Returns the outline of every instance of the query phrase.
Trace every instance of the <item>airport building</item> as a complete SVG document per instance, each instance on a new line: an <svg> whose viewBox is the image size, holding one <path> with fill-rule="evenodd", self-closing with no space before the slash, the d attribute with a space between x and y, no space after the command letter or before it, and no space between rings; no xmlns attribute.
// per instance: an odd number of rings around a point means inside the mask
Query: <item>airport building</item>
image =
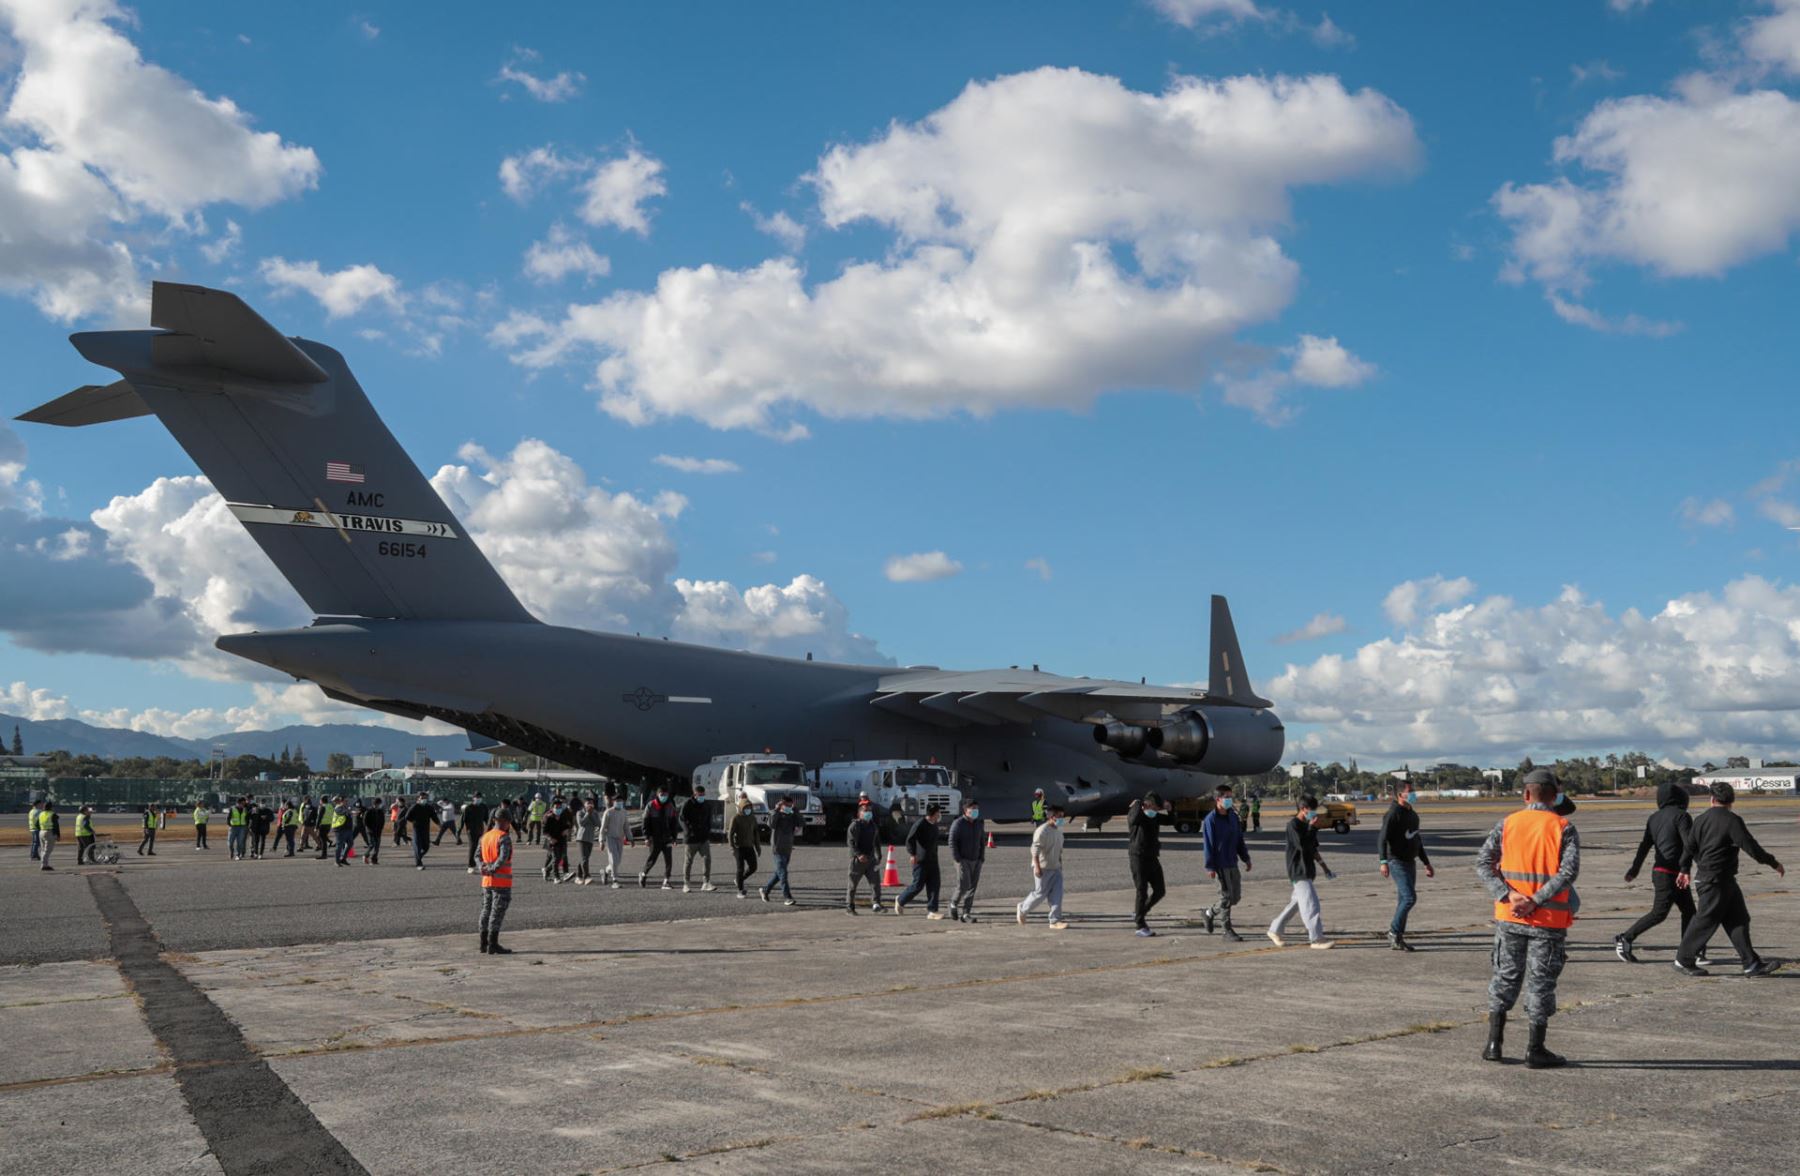
<svg viewBox="0 0 1800 1176"><path fill-rule="evenodd" d="M1750 793L1782 795L1795 795L1800 792L1800 769L1779 767L1756 767L1723 769L1693 776L1694 786L1705 788L1718 781L1728 782L1740 793Z"/></svg>

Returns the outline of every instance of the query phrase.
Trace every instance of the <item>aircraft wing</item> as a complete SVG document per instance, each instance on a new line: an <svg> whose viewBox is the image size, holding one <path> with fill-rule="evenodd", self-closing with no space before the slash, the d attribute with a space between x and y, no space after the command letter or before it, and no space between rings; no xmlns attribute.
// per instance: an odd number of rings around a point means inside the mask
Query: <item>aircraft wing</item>
<svg viewBox="0 0 1800 1176"><path fill-rule="evenodd" d="M1103 679L1073 678L1036 671L1013 670L947 671L926 668L901 671L880 678L871 705L942 726L996 726L1011 723L1027 723L1046 715L1074 721L1099 721L1108 718L1150 723L1173 711L1205 702L1208 694L1202 689L1155 686Z"/></svg>

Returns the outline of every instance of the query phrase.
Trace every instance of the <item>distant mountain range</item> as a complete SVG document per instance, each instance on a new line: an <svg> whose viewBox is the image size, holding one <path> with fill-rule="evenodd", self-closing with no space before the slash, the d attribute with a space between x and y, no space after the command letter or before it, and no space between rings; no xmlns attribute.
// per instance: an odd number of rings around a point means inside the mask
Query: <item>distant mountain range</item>
<svg viewBox="0 0 1800 1176"><path fill-rule="evenodd" d="M380 726L351 724L293 725L270 731L229 732L203 739L186 739L124 729L99 727L74 719L34 721L0 713L0 741L9 751L14 725L18 726L26 754L45 754L58 750L110 758L167 756L178 759L208 758L214 745L222 745L227 757L248 754L278 757L283 749L303 748L310 766L322 770L330 752L342 752L354 755L381 753L391 765L412 762L416 748L424 748L427 759L450 760L469 758L467 735L427 736Z"/></svg>

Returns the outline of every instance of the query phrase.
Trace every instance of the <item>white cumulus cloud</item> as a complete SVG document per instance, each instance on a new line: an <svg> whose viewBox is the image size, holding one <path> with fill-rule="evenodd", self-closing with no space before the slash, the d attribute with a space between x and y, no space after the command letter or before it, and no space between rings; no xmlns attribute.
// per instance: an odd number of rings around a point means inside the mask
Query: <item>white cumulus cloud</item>
<svg viewBox="0 0 1800 1176"><path fill-rule="evenodd" d="M560 281L572 275L579 275L588 280L608 275L611 267L609 259L597 253L585 239L572 232L560 223L553 224L545 240L532 243L525 256L523 269L535 282L548 283Z"/></svg>
<svg viewBox="0 0 1800 1176"><path fill-rule="evenodd" d="M622 157L610 160L598 166L583 187L584 199L578 213L585 222L597 226L609 225L646 236L649 230L647 202L666 193L667 187L662 175L664 167L661 161L644 153L633 144Z"/></svg>
<svg viewBox="0 0 1800 1176"><path fill-rule="evenodd" d="M1704 499L1689 497L1680 504L1679 513L1683 521L1689 525L1712 528L1731 526L1735 521L1735 509L1729 501L1720 498Z"/></svg>
<svg viewBox="0 0 1800 1176"><path fill-rule="evenodd" d="M1800 589L1749 575L1719 589L1679 595L1648 616L1633 609L1614 614L1573 587L1536 608L1501 596L1420 608L1401 634L1362 646L1350 655L1329 655L1287 668L1266 686L1286 721L1316 726L1290 746L1309 758L1358 758L1380 762L1425 759L1510 763L1527 754L1542 759L1561 754L1637 748L1694 763L1733 754L1793 755L1800 746Z"/></svg>
<svg viewBox="0 0 1800 1176"><path fill-rule="evenodd" d="M309 294L319 302L329 318L336 319L356 314L371 302L379 302L396 311L402 310L405 304L398 279L371 264L355 264L335 271L325 272L318 261L291 261L278 256L264 259L259 266L260 277L278 290L296 290Z"/></svg>
<svg viewBox="0 0 1800 1176"><path fill-rule="evenodd" d="M879 651L874 641L849 629L848 611L820 580L807 574L794 577L786 586L767 584L739 591L728 582L678 580L674 583L683 600L682 611L675 621L673 635L682 640L794 657L810 653L821 659L867 663L889 661Z"/></svg>
<svg viewBox="0 0 1800 1176"><path fill-rule="evenodd" d="M140 311L147 292L139 276L140 260L123 238L132 224L154 216L181 231L199 228L199 210L220 202L255 208L300 193L317 183L320 164L312 149L287 143L275 132L253 130L251 117L228 98L208 96L178 76L147 61L121 30L136 18L109 0L0 0L0 61L14 71L0 127L0 291L26 295L48 316L66 321L105 310L121 318Z"/></svg>
<svg viewBox="0 0 1800 1176"><path fill-rule="evenodd" d="M898 583L935 581L955 576L963 570L963 565L940 550L889 557L884 567L884 574L889 581Z"/></svg>
<svg viewBox="0 0 1800 1176"><path fill-rule="evenodd" d="M1476 585L1466 577L1447 579L1439 573L1428 578L1402 582L1389 591L1383 603L1384 612L1395 625L1406 626L1415 623L1423 611L1456 604L1474 593Z"/></svg>
<svg viewBox="0 0 1800 1176"><path fill-rule="evenodd" d="M1319 613L1297 629L1282 634L1274 638L1276 644L1292 644L1313 640L1343 632L1347 629L1347 621L1342 615L1329 613Z"/></svg>
<svg viewBox="0 0 1800 1176"><path fill-rule="evenodd" d="M1197 390L1215 358L1236 348L1235 332L1278 316L1294 297L1299 269L1278 244L1294 187L1406 173L1419 155L1410 117L1384 96L1325 77L1176 78L1160 94L1131 91L1115 78L1051 68L970 84L955 100L916 123L896 123L872 141L829 149L809 177L826 228L868 224L893 236L882 260L848 263L836 276L810 285L799 262L783 257L741 270L707 264L666 270L650 291L627 291L550 316L518 312L490 336L523 366L541 368L593 356L603 409L631 423L684 414L713 425L781 432L781 416L801 406L831 417L924 417L1016 407L1083 407L1110 389L1154 387Z"/></svg>
<svg viewBox="0 0 1800 1176"><path fill-rule="evenodd" d="M564 102L578 95L586 80L585 75L577 71L564 70L547 76L533 71L542 54L528 48L515 47L508 59L503 63L496 80L517 85L537 101L548 103Z"/></svg>
<svg viewBox="0 0 1800 1176"><path fill-rule="evenodd" d="M655 463L681 472L708 475L736 473L741 471L741 467L735 462L725 459L660 454L653 459Z"/></svg>
<svg viewBox="0 0 1800 1176"><path fill-rule="evenodd" d="M1149 0L1151 6L1169 20L1186 28L1193 28L1206 21L1213 20L1228 22L1264 18L1265 14L1253 0Z"/></svg>

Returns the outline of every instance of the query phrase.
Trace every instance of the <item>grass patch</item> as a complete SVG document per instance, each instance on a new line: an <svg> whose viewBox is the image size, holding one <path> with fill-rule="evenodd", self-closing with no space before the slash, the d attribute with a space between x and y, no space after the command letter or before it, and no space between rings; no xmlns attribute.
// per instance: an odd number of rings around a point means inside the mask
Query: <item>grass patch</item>
<svg viewBox="0 0 1800 1176"><path fill-rule="evenodd" d="M688 1060L697 1065L722 1068L757 1074L767 1074L764 1068L729 1058L711 1055L688 1055Z"/></svg>
<svg viewBox="0 0 1800 1176"><path fill-rule="evenodd" d="M1198 1069L1213 1069L1234 1067L1243 1064L1250 1059L1233 1055L1215 1059L1202 1064Z"/></svg>
<svg viewBox="0 0 1800 1176"><path fill-rule="evenodd" d="M1158 1068L1139 1068L1128 1071L1117 1080L1121 1083L1128 1083L1163 1080L1173 1078L1172 1072L1166 1069Z"/></svg>
<svg viewBox="0 0 1800 1176"><path fill-rule="evenodd" d="M920 1112L907 1118L906 1122L925 1121L958 1117L965 1115L977 1115L991 1110L988 1104L979 1102L963 1103L933 1108Z"/></svg>
<svg viewBox="0 0 1800 1176"><path fill-rule="evenodd" d="M1459 1027L1457 1023L1446 1021L1433 1021L1435 1022L1420 1023L1409 1026L1409 1031L1419 1033L1436 1033L1451 1030Z"/></svg>
<svg viewBox="0 0 1800 1176"><path fill-rule="evenodd" d="M1320 1047L1313 1045L1302 1043L1290 1044L1287 1048L1287 1053L1292 1054L1315 1054L1320 1052Z"/></svg>

